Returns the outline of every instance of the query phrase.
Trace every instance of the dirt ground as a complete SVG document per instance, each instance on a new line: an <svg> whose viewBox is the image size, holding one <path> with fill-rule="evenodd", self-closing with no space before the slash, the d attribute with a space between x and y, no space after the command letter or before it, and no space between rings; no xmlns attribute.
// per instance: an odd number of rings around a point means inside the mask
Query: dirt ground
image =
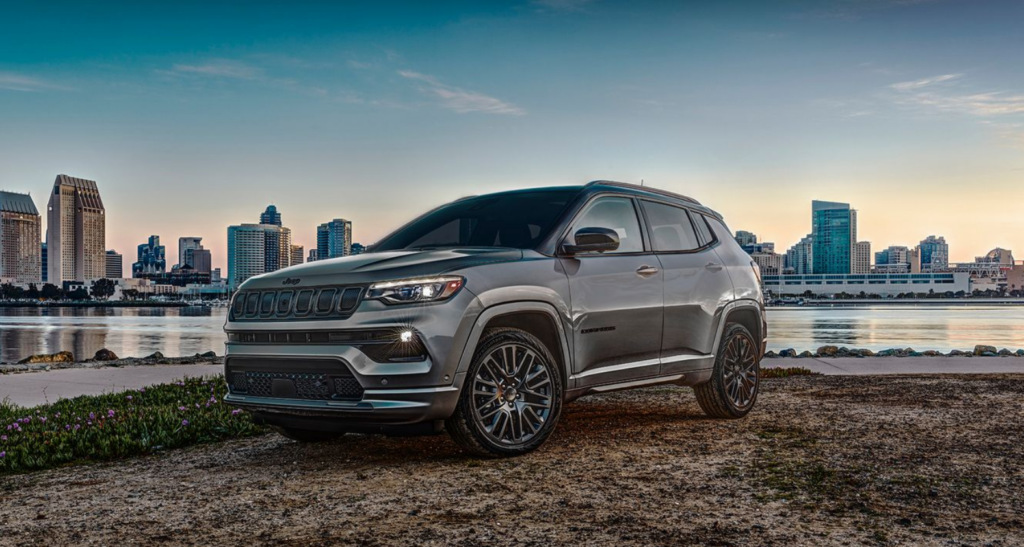
<svg viewBox="0 0 1024 547"><path fill-rule="evenodd" d="M554 437L536 453L512 460L483 460L465 457L447 437L401 438L350 436L328 444L301 445L274 435L183 450L110 464L80 466L0 479L0 545L455 545L476 546L535 545L977 545L1010 546L1024 545L1024 375L994 376L874 377L801 377L766 381L755 412L739 422L704 419L690 389L663 387L584 398L568 406Z"/></svg>

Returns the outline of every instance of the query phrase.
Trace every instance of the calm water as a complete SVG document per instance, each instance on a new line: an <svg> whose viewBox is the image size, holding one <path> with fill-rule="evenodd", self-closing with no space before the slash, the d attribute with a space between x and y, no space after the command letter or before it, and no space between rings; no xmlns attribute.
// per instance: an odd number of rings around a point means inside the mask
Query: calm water
<svg viewBox="0 0 1024 547"><path fill-rule="evenodd" d="M0 308L0 361L12 362L32 354L71 350L79 359L89 357L102 348L111 349L120 356L143 356L159 351L169 356L191 355L212 350L222 355L225 341L222 330L226 308L125 308ZM828 344L877 350L893 347L912 347L919 350L969 349L979 343L1014 349L1024 348L1024 307L907 307L880 306L860 308L774 308L769 310L770 349L777 351L786 348L811 349Z"/></svg>

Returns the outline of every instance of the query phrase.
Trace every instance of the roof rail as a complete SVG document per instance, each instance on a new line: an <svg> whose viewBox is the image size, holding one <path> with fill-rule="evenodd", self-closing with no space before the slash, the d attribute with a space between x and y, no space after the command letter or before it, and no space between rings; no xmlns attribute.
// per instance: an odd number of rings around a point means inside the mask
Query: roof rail
<svg viewBox="0 0 1024 547"><path fill-rule="evenodd" d="M652 193L683 200L697 205L701 205L698 201L690 197L676 193L656 188L621 182L602 180L598 180L590 182L586 186L588 187L596 185L601 185L625 188Z"/></svg>

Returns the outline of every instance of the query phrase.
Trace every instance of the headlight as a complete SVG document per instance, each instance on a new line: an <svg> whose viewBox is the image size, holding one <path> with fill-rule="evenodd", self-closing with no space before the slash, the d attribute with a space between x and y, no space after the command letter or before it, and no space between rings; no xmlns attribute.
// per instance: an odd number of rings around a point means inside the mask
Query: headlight
<svg viewBox="0 0 1024 547"><path fill-rule="evenodd" d="M428 278L416 278L383 282L372 284L365 298L382 300L386 303L395 304L435 302L446 300L457 293L464 283L464 278L457 276L440 276Z"/></svg>

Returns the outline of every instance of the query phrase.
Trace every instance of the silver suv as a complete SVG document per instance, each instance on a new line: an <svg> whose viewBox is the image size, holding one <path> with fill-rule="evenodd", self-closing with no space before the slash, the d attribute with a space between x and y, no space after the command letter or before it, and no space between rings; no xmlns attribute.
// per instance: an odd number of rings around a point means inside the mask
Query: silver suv
<svg viewBox="0 0 1024 547"><path fill-rule="evenodd" d="M225 327L228 337L225 367L229 403L251 411L257 419L300 441L326 440L351 432L423 434L445 431L467 450L482 456L511 456L534 450L553 433L564 404L586 394L661 384L693 386L701 408L713 418L739 418L750 412L757 398L759 365L767 338L758 268L735 242L720 215L687 197L656 189L600 180L583 186L530 189L463 198L422 215L381 240L364 254L300 265L246 280L235 294Z"/></svg>

